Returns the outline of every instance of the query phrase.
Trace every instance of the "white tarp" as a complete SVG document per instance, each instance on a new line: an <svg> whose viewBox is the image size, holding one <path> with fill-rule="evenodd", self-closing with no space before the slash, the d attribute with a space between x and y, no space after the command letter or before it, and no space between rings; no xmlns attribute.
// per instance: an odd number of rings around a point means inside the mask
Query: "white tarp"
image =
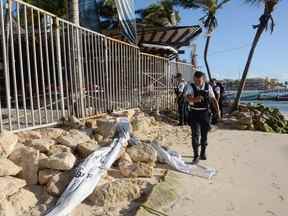
<svg viewBox="0 0 288 216"><path fill-rule="evenodd" d="M128 140L130 131L129 122L127 118L119 118L115 136L111 145L96 151L90 155L76 168L74 173L74 177L57 202L56 205L46 216L66 216L92 193L96 187L97 184L101 178L105 173L106 170L110 168L117 158L121 150L121 149Z"/></svg>
<svg viewBox="0 0 288 216"><path fill-rule="evenodd" d="M160 146L157 142L153 142L152 144L153 148L157 151L158 156L158 160L169 165L172 168L177 171L187 174L205 178L209 179L213 176L216 175L216 170L212 168L208 168L204 166L198 165L194 165L186 164L178 153L173 151L167 151Z"/></svg>

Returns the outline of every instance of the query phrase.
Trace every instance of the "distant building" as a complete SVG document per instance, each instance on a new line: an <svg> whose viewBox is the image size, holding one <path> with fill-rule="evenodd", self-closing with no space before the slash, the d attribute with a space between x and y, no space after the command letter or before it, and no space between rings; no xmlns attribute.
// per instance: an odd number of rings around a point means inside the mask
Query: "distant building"
<svg viewBox="0 0 288 216"><path fill-rule="evenodd" d="M245 86L245 90L263 90L276 89L283 88L283 84L280 83L279 80L275 79L263 78L250 78L246 80ZM223 81L225 87L228 91L231 90L237 90L239 86L240 82L240 80L235 80L227 79Z"/></svg>

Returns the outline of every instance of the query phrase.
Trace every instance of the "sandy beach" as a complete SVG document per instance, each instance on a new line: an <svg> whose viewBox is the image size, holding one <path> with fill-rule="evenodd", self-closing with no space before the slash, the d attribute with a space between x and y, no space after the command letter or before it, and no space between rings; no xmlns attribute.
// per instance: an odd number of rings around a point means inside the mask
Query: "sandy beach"
<svg viewBox="0 0 288 216"><path fill-rule="evenodd" d="M177 200L169 210L168 215L181 216L241 216L245 215L250 216L284 216L288 214L288 174L287 170L288 160L288 135L269 134L258 132L242 131L222 130L218 130L210 134L209 138L208 161L201 164L216 168L218 172L216 176L210 182L204 179L185 175L182 175L183 191ZM191 155L189 129L182 129L176 129L176 136L171 135L165 138L168 141L174 143L171 147L182 153L186 160L192 160Z"/></svg>

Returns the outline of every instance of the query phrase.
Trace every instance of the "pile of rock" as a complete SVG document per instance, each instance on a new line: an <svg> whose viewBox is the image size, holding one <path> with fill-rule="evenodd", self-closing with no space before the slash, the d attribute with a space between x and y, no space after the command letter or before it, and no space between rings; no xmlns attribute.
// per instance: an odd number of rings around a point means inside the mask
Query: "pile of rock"
<svg viewBox="0 0 288 216"><path fill-rule="evenodd" d="M57 128L49 128L32 131L21 132L14 134L3 130L0 135L0 216L23 215L30 215L28 212L34 207L39 204L38 196L32 192L31 187L39 187L52 197L58 197L65 189L72 177L72 169L82 160L96 150L106 145L111 143L117 122L117 117L122 116L127 116L130 120L136 132L145 130L155 124L154 119L138 111L130 111L120 114L114 114L110 116L105 116L98 119L88 120L85 124L79 121L75 118L70 118L65 123L65 129ZM101 206L116 204L122 200L130 201L140 197L142 184L137 181L137 177L151 177L157 160L157 152L146 142L142 142L138 145L125 147L114 167L119 170L120 178L107 175L101 184L87 200L93 204ZM30 199L28 203L26 199Z"/></svg>
<svg viewBox="0 0 288 216"><path fill-rule="evenodd" d="M284 133L288 133L288 122L278 109L271 108L265 107L259 104L257 105L240 105L240 106L238 111L234 111L226 122L227 124L230 123L233 128L245 130L254 130L266 132Z"/></svg>

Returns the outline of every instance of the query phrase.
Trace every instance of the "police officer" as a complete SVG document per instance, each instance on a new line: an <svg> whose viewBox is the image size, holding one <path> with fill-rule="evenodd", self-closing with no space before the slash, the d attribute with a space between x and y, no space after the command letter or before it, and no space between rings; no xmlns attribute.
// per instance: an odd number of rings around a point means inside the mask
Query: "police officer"
<svg viewBox="0 0 288 216"><path fill-rule="evenodd" d="M221 110L219 102L220 101L221 91L220 87L216 81L216 79L212 79L211 82L211 86L213 90L214 94L219 106L220 111ZM216 110L210 110L212 111L211 115L212 115L211 121L212 125L216 125L218 121L218 117L216 116L218 116L217 112L214 111Z"/></svg>
<svg viewBox="0 0 288 216"><path fill-rule="evenodd" d="M175 91L178 108L179 118L179 124L177 124L181 126L184 125L185 121L185 108L184 91L186 84L186 83L182 77L182 75L181 73L177 73L175 78L176 80L176 84Z"/></svg>
<svg viewBox="0 0 288 216"><path fill-rule="evenodd" d="M194 155L193 164L197 164L199 160L207 160L206 153L206 148L208 144L207 138L210 125L210 103L214 107L217 112L218 117L220 118L219 107L212 88L205 80L205 74L197 70L194 75L194 83L189 84L186 89L185 96L189 104L188 111L189 109L189 123L191 127L192 135L192 144ZM199 156L199 145L201 145L201 151Z"/></svg>

